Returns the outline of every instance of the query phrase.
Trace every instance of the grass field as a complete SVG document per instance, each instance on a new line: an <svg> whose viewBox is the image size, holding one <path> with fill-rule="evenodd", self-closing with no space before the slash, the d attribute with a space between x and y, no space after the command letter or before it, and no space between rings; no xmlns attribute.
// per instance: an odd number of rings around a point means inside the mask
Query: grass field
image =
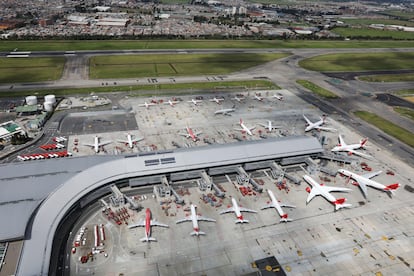
<svg viewBox="0 0 414 276"><path fill-rule="evenodd" d="M34 82L56 80L60 78L62 74L64 65L65 59L64 57L46 57L44 58L0 58L0 83L30 82Z"/></svg>
<svg viewBox="0 0 414 276"><path fill-rule="evenodd" d="M337 28L332 29L332 32L337 34L343 37L354 38L387 38L392 39L413 40L414 38L414 32L409 32L389 30L382 30L365 27L357 28L335 27Z"/></svg>
<svg viewBox="0 0 414 276"><path fill-rule="evenodd" d="M178 49L233 48L327 48L398 48L405 47L414 48L412 41L361 41L357 40L345 41L314 41L300 40L296 41L270 40L85 40L57 40L25 41L6 41L2 40L0 43L0 50L5 52L12 51L17 48L20 51L65 51L88 50L117 50L140 49Z"/></svg>
<svg viewBox="0 0 414 276"><path fill-rule="evenodd" d="M389 121L381 117L376 115L376 114L365 111L355 111L354 114L365 121L375 126L383 131L389 135L394 137L412 147L414 147L414 134L405 129L400 127Z"/></svg>
<svg viewBox="0 0 414 276"><path fill-rule="evenodd" d="M324 98L331 99L339 98L338 97L338 95L311 82L306 80L297 80L296 82L306 88L310 90L316 94Z"/></svg>
<svg viewBox="0 0 414 276"><path fill-rule="evenodd" d="M395 107L392 109L397 112L403 116L404 116L411 119L412 120L414 120L414 110L410 109L411 108L399 107Z"/></svg>
<svg viewBox="0 0 414 276"><path fill-rule="evenodd" d="M412 89L406 89L395 92L396 95L403 96L410 96L414 95L414 88Z"/></svg>
<svg viewBox="0 0 414 276"><path fill-rule="evenodd" d="M225 74L241 70L290 55L285 53L265 54L258 54L250 53L248 54L189 54L183 55L179 54L171 55L162 54L154 55L155 54L147 55L101 56L95 56L90 59L90 78L123 78L146 77L173 76L189 76L200 75Z"/></svg>
<svg viewBox="0 0 414 276"><path fill-rule="evenodd" d="M414 22L409 21L405 20L392 19L380 18L376 19L368 18L357 18L347 19L345 18L340 20L344 22L353 25L363 25L367 26L371 24L375 24L394 25L398 25L412 27L414 26Z"/></svg>
<svg viewBox="0 0 414 276"><path fill-rule="evenodd" d="M309 70L328 72L341 72L364 71L389 70L414 69L414 52L394 52L392 53L356 53L334 54L322 55L300 61L299 65Z"/></svg>
<svg viewBox="0 0 414 276"><path fill-rule="evenodd" d="M410 81L414 81L414 73L400 73L398 74L376 75L374 75L362 76L358 77L359 80L371 82L399 82Z"/></svg>
<svg viewBox="0 0 414 276"><path fill-rule="evenodd" d="M217 90L228 89L280 89L280 87L269 81L265 80L249 80L251 81L207 82L183 83L147 85L123 86L112 86L80 88L60 89L48 89L24 91L12 91L5 93L0 93L0 98L5 97L20 97L27 96L28 94L40 96L51 94L62 96L87 94L94 93L128 92L133 96L149 96L154 94L154 92L162 95L171 94L190 94L195 90L211 90L211 92L216 92Z"/></svg>

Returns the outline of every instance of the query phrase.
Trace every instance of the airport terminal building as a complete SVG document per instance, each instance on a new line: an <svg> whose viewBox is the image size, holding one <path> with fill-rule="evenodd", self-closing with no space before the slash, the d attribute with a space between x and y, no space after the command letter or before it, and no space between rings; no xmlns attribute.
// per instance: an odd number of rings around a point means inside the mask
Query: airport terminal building
<svg viewBox="0 0 414 276"><path fill-rule="evenodd" d="M132 185L150 185L159 183L160 176L165 176L173 180L196 179L202 170L208 171L211 176L234 172L236 166L241 166L247 171L268 167L270 163L290 160L289 162L300 162L308 157L319 157L324 151L317 138L305 136L293 136L253 141L174 150L125 155L108 155L33 161L0 165L0 183L2 191L0 195L0 220L7 223L5 227L0 227L0 241L9 241L24 240L20 257L18 261L16 275L56 275L57 271L58 261L54 259L69 233L62 233L64 224L70 224L82 208L111 192L107 186L123 181Z"/></svg>

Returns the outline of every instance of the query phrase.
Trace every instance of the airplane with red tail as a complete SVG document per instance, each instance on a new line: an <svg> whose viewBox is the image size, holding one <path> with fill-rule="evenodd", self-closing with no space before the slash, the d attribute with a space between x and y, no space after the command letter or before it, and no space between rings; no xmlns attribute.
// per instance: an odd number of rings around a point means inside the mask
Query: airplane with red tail
<svg viewBox="0 0 414 276"><path fill-rule="evenodd" d="M400 183L396 183L388 185L387 186L370 179L371 178L380 174L382 171L373 172L368 174L360 175L357 174L344 169L339 169L338 172L343 175L348 177L349 179L353 179L361 189L365 198L367 197L367 186L371 186L372 187L389 193L394 194L394 191L400 187Z"/></svg>
<svg viewBox="0 0 414 276"><path fill-rule="evenodd" d="M325 186L324 184L320 184L314 180L314 179L307 175L302 176L308 184L309 183L312 187L313 188L307 187L306 190L309 194L306 201L307 205L315 196L320 195L324 197L330 202L335 205L335 210L339 210L339 209L353 206L350 204L345 204L346 199L345 198L341 198L337 199L332 195L329 193L336 191L341 192L345 192L352 191L352 190L347 188L337 187Z"/></svg>
<svg viewBox="0 0 414 276"><path fill-rule="evenodd" d="M220 212L220 214L223 214L233 212L236 214L237 220L236 219L235 223L248 223L249 221L243 218L243 214L242 216L241 212L248 212L257 213L257 211L241 207L239 207L234 197L231 199L232 203L232 207L229 208Z"/></svg>
<svg viewBox="0 0 414 276"><path fill-rule="evenodd" d="M155 238L151 237L151 226L157 226L164 227L168 228L169 226L165 224L159 223L152 219L151 212L149 208L147 208L145 214L146 214L145 219L146 220L142 220L136 224L130 225L128 227L129 229L137 227L145 227L145 237L141 238L140 241L144 242L157 241Z"/></svg>

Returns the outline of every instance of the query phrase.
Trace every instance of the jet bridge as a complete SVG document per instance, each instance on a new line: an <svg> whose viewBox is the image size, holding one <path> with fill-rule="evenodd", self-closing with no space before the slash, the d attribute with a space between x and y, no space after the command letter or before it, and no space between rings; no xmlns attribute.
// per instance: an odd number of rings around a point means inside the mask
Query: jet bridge
<svg viewBox="0 0 414 276"><path fill-rule="evenodd" d="M253 178L252 179L248 173L244 170L242 166L238 166L237 169L238 176L237 177L238 183L239 181L239 180L250 183L253 187L254 190L261 193L263 190L263 188L259 186Z"/></svg>
<svg viewBox="0 0 414 276"><path fill-rule="evenodd" d="M217 185L213 182L211 178L206 172L207 171L202 171L201 173L202 181L207 184L208 187L210 187L210 190L213 189L215 193L216 196L219 197L224 198L225 195Z"/></svg>

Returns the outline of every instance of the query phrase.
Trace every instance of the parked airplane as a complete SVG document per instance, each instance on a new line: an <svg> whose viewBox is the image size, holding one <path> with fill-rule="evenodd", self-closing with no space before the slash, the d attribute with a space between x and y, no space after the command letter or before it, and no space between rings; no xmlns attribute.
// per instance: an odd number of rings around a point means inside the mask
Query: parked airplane
<svg viewBox="0 0 414 276"><path fill-rule="evenodd" d="M284 204L279 203L276 199L272 191L268 189L267 191L271 200L271 203L261 208L262 210L264 209L271 208L275 208L281 217L280 222L284 222L293 221L290 219L288 219L288 214L283 211L282 207L296 208L295 206Z"/></svg>
<svg viewBox="0 0 414 276"><path fill-rule="evenodd" d="M186 102L193 103L195 105L199 105L197 104L202 102L202 100L190 99L192 100Z"/></svg>
<svg viewBox="0 0 414 276"><path fill-rule="evenodd" d="M245 99L244 95L243 97L238 97L237 95L233 98L232 99L237 101L240 102L244 100L245 100Z"/></svg>
<svg viewBox="0 0 414 276"><path fill-rule="evenodd" d="M192 129L190 127L186 126L186 132L188 133L180 133L178 134L186 137L187 138L191 138L195 143L198 139L199 141L198 136L203 132L196 132L194 133Z"/></svg>
<svg viewBox="0 0 414 276"><path fill-rule="evenodd" d="M235 111L235 109L233 108L229 108L231 109L224 109L218 110L214 112L214 115L221 114L231 116L231 114L230 113Z"/></svg>
<svg viewBox="0 0 414 276"><path fill-rule="evenodd" d="M254 97L254 99L259 101L263 101L264 98L261 96L257 94L255 94Z"/></svg>
<svg viewBox="0 0 414 276"><path fill-rule="evenodd" d="M144 104L140 104L137 106L142 107L146 107L147 109L151 106L157 105L155 103L149 102L151 103L144 102Z"/></svg>
<svg viewBox="0 0 414 276"><path fill-rule="evenodd" d="M88 146L93 148L96 154L97 152L98 154L100 147L101 147L108 144L112 143L112 141L99 142L100 138L96 135L94 138L94 143L92 144L83 144L84 146Z"/></svg>
<svg viewBox="0 0 414 276"><path fill-rule="evenodd" d="M241 118L239 123L241 127L241 129L235 128L235 130L239 130L240 131L245 132L249 135L251 136L253 135L251 131L252 130L256 127L252 127L250 128L246 126L245 126Z"/></svg>
<svg viewBox="0 0 414 276"><path fill-rule="evenodd" d="M175 104L179 103L179 101L171 100L167 100L169 101L164 102L164 104L168 104L173 107L174 107Z"/></svg>
<svg viewBox="0 0 414 276"><path fill-rule="evenodd" d="M361 139L359 144L353 144L347 145L343 139L342 135L339 135L339 144L332 149L331 151L334 152L343 151L347 151L350 155L353 154L361 156L362 157L371 158L373 157L355 150L359 149L364 148L368 140L368 138Z"/></svg>
<svg viewBox="0 0 414 276"><path fill-rule="evenodd" d="M132 139L132 135L128 133L127 136L127 140L116 140L121 143L126 143L124 144L129 146L129 148L133 148L136 143L144 139L145 138L138 138Z"/></svg>
<svg viewBox="0 0 414 276"><path fill-rule="evenodd" d="M282 126L274 126L272 125L272 121L268 120L267 123L268 124L260 123L258 124L260 125L267 129L269 133L270 132L273 131L271 130L282 128Z"/></svg>
<svg viewBox="0 0 414 276"><path fill-rule="evenodd" d="M382 171L379 171L361 175L356 174L344 169L339 169L338 172L343 175L347 176L355 181L361 189L365 198L367 197L367 186L370 186L383 191L393 194L395 190L399 188L400 184L397 183L391 184L387 186L370 179L382 173Z"/></svg>
<svg viewBox="0 0 414 276"><path fill-rule="evenodd" d="M283 99L283 95L277 94L273 95L272 94L272 98L275 98L279 100L280 101L284 100Z"/></svg>
<svg viewBox="0 0 414 276"><path fill-rule="evenodd" d="M307 123L307 127L305 128L305 132L309 131L313 129L321 130L332 131L336 131L336 129L332 128L322 127L322 126L325 122L325 118L320 117L320 120L314 123L309 120L304 114L303 117L306 121Z"/></svg>
<svg viewBox="0 0 414 276"><path fill-rule="evenodd" d="M177 224L182 222L191 221L192 221L193 229L194 231L189 234L198 236L200 235L204 235L207 233L200 231L198 224L198 221L203 221L216 222L216 220L204 217L197 215L195 207L197 207L195 205L191 204L190 207L191 211L191 215L188 217L176 221Z"/></svg>
<svg viewBox="0 0 414 276"><path fill-rule="evenodd" d="M141 238L140 241L145 242L156 241L156 239L152 237L151 236L151 226L157 226L164 227L168 228L169 226L165 224L159 223L152 219L151 216L151 212L149 208L146 209L146 214L145 221L143 220L142 219L139 223L131 225L128 226L129 229L137 227L145 227L145 237Z"/></svg>
<svg viewBox="0 0 414 276"><path fill-rule="evenodd" d="M231 199L232 203L232 207L229 208L220 212L220 214L224 214L226 213L233 212L236 214L237 220L236 219L235 223L248 223L249 221L243 218L241 212L247 212L258 213L254 210L248 209L247 208L239 207L234 197Z"/></svg>
<svg viewBox="0 0 414 276"><path fill-rule="evenodd" d="M218 103L216 104L221 104L221 101L224 101L224 98L219 98L213 97L215 98L208 100L210 101Z"/></svg>
<svg viewBox="0 0 414 276"><path fill-rule="evenodd" d="M353 190L347 188L337 187L326 186L317 182L309 176L308 175L304 175L303 177L307 183L308 182L312 187L312 188L307 187L306 190L309 194L307 198L306 203L309 203L316 195L320 195L324 197L330 202L335 205L335 210L338 210L345 207L350 207L353 205L349 204L345 204L346 199L345 198L341 198L337 199L332 195L329 193L335 191L343 192L347 191L351 191Z"/></svg>

